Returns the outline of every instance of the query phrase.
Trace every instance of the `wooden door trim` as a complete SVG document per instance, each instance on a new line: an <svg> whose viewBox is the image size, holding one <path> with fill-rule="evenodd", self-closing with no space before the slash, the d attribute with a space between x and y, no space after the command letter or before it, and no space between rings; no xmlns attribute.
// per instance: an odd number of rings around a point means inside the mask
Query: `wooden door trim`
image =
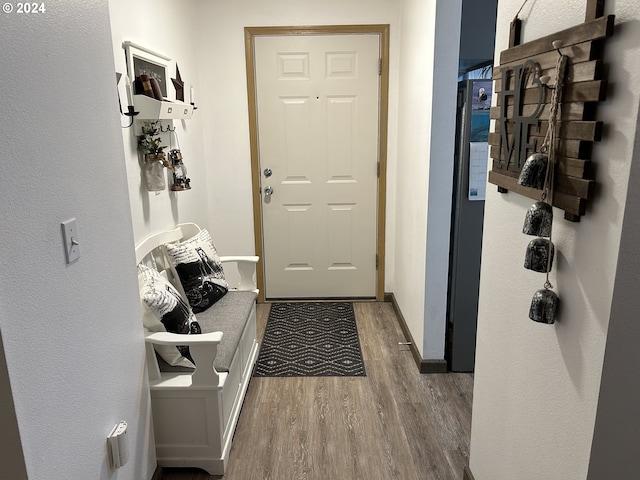
<svg viewBox="0 0 640 480"><path fill-rule="evenodd" d="M346 25L245 27L245 51L251 161L255 251L260 258L256 271L259 293L258 302L265 302L263 246L260 182L257 105L255 75L255 37L273 35L329 35L352 34L376 34L380 36L380 44L382 64L380 77L378 146L380 170L377 187L377 252L378 264L376 284L376 301L384 301L385 256L386 192L387 142L388 114L389 64L389 33L390 27L387 23L375 25Z"/></svg>

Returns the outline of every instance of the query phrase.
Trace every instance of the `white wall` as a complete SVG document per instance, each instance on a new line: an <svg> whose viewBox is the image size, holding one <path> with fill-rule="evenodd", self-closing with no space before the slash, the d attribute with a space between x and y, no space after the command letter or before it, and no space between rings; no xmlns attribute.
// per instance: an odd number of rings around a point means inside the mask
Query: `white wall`
<svg viewBox="0 0 640 480"><path fill-rule="evenodd" d="M597 168L596 196L579 224L563 221L561 211L555 210L554 237L557 253L551 280L558 290L562 305L557 323L550 326L528 320L528 308L534 291L543 286L543 276L522 268L525 249L530 238L520 233L525 212L533 201L512 193L501 195L490 187L486 199L470 461L470 466L476 480L524 479L585 479L587 473L618 259L618 253L633 146L636 135L640 91L636 88L640 75L640 45L637 24L640 19L640 5L634 0L607 1L607 13L615 13L617 25L614 38L607 42L605 57L612 88L608 99L599 106L598 117L607 124L605 139L594 147L593 158ZM523 40L528 41L580 23L584 20L584 0L559 1L539 0L523 10ZM496 40L496 56L507 47L510 22L521 4L520 0L506 0L499 3Z"/></svg>
<svg viewBox="0 0 640 480"><path fill-rule="evenodd" d="M174 192L169 189L170 179L165 190L160 192L150 192L146 190L141 175L141 162L137 149L137 139L133 128L122 130L135 242L139 241L148 235L183 222L195 222L204 227L208 226L209 216L206 166L215 160L211 152L203 149L203 119L213 114L206 105L201 105L190 120L173 120L173 126L177 128L178 140L191 183L191 190ZM169 57L177 63L186 88L185 100L189 101L189 85L193 85L198 104L203 89L208 88L206 83L199 82L201 63L196 43L199 11L195 2L180 2L173 0L138 0L134 2L123 0L109 0L115 64L117 72L126 73L125 55L122 46L122 41L131 41ZM175 137L163 133L163 144L169 146L171 141L175 147ZM120 93L122 101L126 103L124 80L120 80ZM175 78L175 69L172 62L169 70L170 78ZM175 90L169 79L168 89L173 94ZM160 123L166 128L171 122L166 120Z"/></svg>
<svg viewBox="0 0 640 480"><path fill-rule="evenodd" d="M0 178L2 206L0 210L2 265L0 276L0 327L10 386L2 382L2 399L12 392L20 438L11 430L0 436L3 451L8 444L21 440L27 475L32 480L57 478L138 480L150 478L155 468L149 440L150 420L148 388L144 372L144 345L140 325L127 186L123 159L108 12L105 2L63 0L46 5L46 12L37 14L2 14L0 83L4 88L0 100L2 143L2 174ZM112 427L121 419L129 421L131 461L116 473L110 469L105 438ZM82 258L70 265L65 264L60 221L76 217ZM12 472L12 465L0 465L2 473ZM14 458L20 471L21 458Z"/></svg>
<svg viewBox="0 0 640 480"><path fill-rule="evenodd" d="M640 191L636 188L628 188L617 270L607 340L591 454L588 480L598 480L604 478L629 478L640 470L640 457L637 453L637 435L640 430L640 417L637 410L640 403L640 385L637 380L637 369L640 364L640 324L637 320L637 313L640 308L640 298L637 289L640 266L640 252L637 247L640 236L640 217L637 206L640 202ZM640 181L640 136L637 130L629 183L636 186Z"/></svg>
<svg viewBox="0 0 640 480"><path fill-rule="evenodd" d="M395 295L422 357L428 359L444 359L444 333L446 310L450 218L455 127L458 58L461 6L461 1L450 2L407 0L403 3L401 33L397 173L396 202L391 206L395 222Z"/></svg>
<svg viewBox="0 0 640 480"><path fill-rule="evenodd" d="M433 64L431 66L432 84L430 130L429 175L427 211L427 228L425 282L425 288L423 356L426 360L444 358L449 262L450 237L455 135L456 131L458 54L460 42L461 14L462 1L437 1Z"/></svg>
<svg viewBox="0 0 640 480"><path fill-rule="evenodd" d="M433 66L433 50L434 34L425 35L425 32L434 32L436 16L436 1L423 2L406 0L402 5L401 39L399 72L398 143L396 179L397 185L395 202L388 207L395 224L395 265L394 294L421 355L423 351L424 325L426 219L429 167L428 163L430 140L429 129L431 120L430 97L428 93L434 89L430 71Z"/></svg>

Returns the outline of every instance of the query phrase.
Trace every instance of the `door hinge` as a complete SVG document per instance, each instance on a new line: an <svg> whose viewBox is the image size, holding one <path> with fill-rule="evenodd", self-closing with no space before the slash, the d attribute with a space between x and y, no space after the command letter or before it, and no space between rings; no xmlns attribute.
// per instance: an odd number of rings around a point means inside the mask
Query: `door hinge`
<svg viewBox="0 0 640 480"><path fill-rule="evenodd" d="M378 162L377 165L377 176L379 179L380 175L380 162Z"/></svg>
<svg viewBox="0 0 640 480"><path fill-rule="evenodd" d="M382 73L382 60L380 57L378 64L378 74L381 75Z"/></svg>
<svg viewBox="0 0 640 480"><path fill-rule="evenodd" d="M375 267L377 271L379 268L379 254L376 254L375 263Z"/></svg>

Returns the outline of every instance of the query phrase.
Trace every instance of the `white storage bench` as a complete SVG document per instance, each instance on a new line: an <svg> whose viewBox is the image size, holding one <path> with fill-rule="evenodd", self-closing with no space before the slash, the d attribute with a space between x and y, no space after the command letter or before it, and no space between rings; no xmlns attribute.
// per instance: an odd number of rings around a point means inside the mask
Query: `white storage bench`
<svg viewBox="0 0 640 480"><path fill-rule="evenodd" d="M202 330L201 334L184 335L164 332L145 333L146 355L150 384L154 432L158 465L168 467L199 467L214 475L224 475L234 432L258 352L256 337L256 305L257 292L254 282L255 267L258 257L219 257L223 264L235 262L242 280L236 289L231 290L216 303L195 316ZM136 262L151 266L166 277L183 296L184 291L169 264L163 245L191 237L200 230L195 224L182 224L175 229L150 236L136 246ZM179 346L188 346L197 368L172 367L156 354L152 344Z"/></svg>

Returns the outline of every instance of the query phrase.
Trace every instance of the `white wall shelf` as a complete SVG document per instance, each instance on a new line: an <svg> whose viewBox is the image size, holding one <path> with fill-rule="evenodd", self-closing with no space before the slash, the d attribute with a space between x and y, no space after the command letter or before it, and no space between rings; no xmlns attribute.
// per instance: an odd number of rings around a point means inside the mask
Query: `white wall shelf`
<svg viewBox="0 0 640 480"><path fill-rule="evenodd" d="M175 101L160 101L144 95L133 95L135 110L139 112L138 119L151 119L155 120L162 119L190 119L194 109L192 105L183 102Z"/></svg>

